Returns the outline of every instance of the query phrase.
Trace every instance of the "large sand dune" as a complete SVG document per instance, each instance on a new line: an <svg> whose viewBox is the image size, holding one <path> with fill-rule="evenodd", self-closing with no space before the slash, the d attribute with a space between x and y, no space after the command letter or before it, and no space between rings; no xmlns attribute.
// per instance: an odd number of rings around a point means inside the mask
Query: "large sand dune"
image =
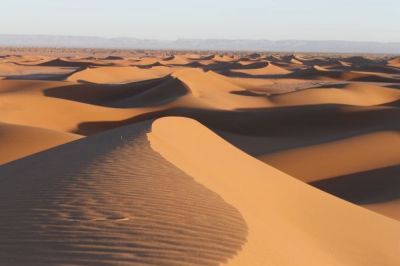
<svg viewBox="0 0 400 266"><path fill-rule="evenodd" d="M146 137L150 124L145 123L110 132L80 141L9 164L0 169L1 183L0 246L0 264L7 265L198 265L216 265L225 261L237 253L245 242L247 231L246 223L237 209L228 204L216 193L195 181L152 149ZM51 166L44 175L43 168L47 165Z"/></svg>
<svg viewBox="0 0 400 266"><path fill-rule="evenodd" d="M184 53L161 51L53 50L30 49L3 50L0 62L0 265L305 265L400 265L400 73L398 57L383 56L241 53L234 54Z"/></svg>
<svg viewBox="0 0 400 266"><path fill-rule="evenodd" d="M230 261L228 265L394 265L400 263L398 242L400 235L400 224L395 221L362 209L316 190L273 168L259 162L223 141L210 131L193 121L180 118L165 118L155 122L149 137L153 147L165 157L191 176L198 182L213 190L229 203L238 208L247 224L249 229L247 241L240 253ZM224 158L223 162L218 158Z"/></svg>

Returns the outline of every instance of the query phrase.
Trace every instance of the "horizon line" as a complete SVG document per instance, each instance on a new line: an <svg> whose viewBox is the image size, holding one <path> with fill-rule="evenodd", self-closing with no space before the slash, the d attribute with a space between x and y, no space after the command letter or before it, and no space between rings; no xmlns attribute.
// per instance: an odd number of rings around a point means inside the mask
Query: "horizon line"
<svg viewBox="0 0 400 266"><path fill-rule="evenodd" d="M261 38L257 39L253 38L231 38L227 37L215 38L200 38L180 37L171 39L155 38L142 37L122 36L118 36L110 37L112 36L89 35L51 34L22 34L4 33L0 33L0 36L34 36L57 37L76 37L97 38L113 40L114 39L126 39L147 40L166 41L189 40L199 40L203 41L212 40L217 40L240 41L268 41L272 42L295 41L322 42L341 42L364 43L369 43L392 44L400 44L400 41L395 41L359 40L337 39L294 39L296 38L290 39L273 39Z"/></svg>

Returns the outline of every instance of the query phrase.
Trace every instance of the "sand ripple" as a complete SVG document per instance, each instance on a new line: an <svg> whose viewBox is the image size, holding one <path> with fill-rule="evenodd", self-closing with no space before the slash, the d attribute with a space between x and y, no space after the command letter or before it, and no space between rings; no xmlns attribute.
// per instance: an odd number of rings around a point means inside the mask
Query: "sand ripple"
<svg viewBox="0 0 400 266"><path fill-rule="evenodd" d="M0 170L0 207L0 265L217 265L234 255L241 247L245 241L246 234L246 224L237 210L223 201L219 196L198 183L165 160L151 149L145 135L149 127L141 125L131 127L127 135L122 136L112 132L74 143L59 149L22 160L27 167L22 172L17 163L8 165ZM49 170L45 173L43 161L46 157ZM93 156L93 147L97 147L97 155ZM78 155L73 153L74 148L82 152Z"/></svg>

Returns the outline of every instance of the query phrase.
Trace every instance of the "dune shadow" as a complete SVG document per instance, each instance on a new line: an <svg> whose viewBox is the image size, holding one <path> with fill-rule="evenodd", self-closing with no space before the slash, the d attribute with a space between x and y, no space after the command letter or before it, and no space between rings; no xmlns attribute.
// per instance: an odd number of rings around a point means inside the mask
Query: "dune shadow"
<svg viewBox="0 0 400 266"><path fill-rule="evenodd" d="M400 84L394 84L396 85L391 85L387 86L388 88L399 89L400 89Z"/></svg>
<svg viewBox="0 0 400 266"><path fill-rule="evenodd" d="M311 88L318 89L323 89L327 88L325 89L336 88L344 88L350 83L343 82L341 83L330 83L318 86L317 86Z"/></svg>
<svg viewBox="0 0 400 266"><path fill-rule="evenodd" d="M321 180L310 183L310 185L343 199L356 204L368 204L381 203L398 199L400 198L400 165L397 165L388 167L362 172Z"/></svg>
<svg viewBox="0 0 400 266"><path fill-rule="evenodd" d="M305 69L295 70L291 73L285 74L273 74L261 75L251 74L239 72L232 72L230 68L226 68L219 71L219 73L229 77L238 78L246 78L269 79L291 79L314 80L318 80L322 78L327 78L340 81L355 81L364 82L387 83L399 83L400 79L395 77L380 76L378 72L376 76L374 73L369 74L364 74L359 76L355 75L352 71L348 70L335 70L321 71L313 68L309 68ZM350 76L354 74L354 77Z"/></svg>
<svg viewBox="0 0 400 266"><path fill-rule="evenodd" d="M86 135L113 128L145 120L168 116L179 116L192 118L200 122L210 128L241 134L255 136L286 137L298 137L305 136L309 138L324 135L334 138L343 134L383 130L395 130L400 128L400 122L398 118L400 115L400 109L396 108L375 108L351 107L351 111L347 111L343 105L326 105L299 106L271 108L243 109L232 111L199 109L195 108L174 108L142 114L122 121L105 122L84 122L78 125L78 129L75 133Z"/></svg>
<svg viewBox="0 0 400 266"><path fill-rule="evenodd" d="M261 97L266 97L266 93L259 93L253 92L249 90L242 90L240 91L232 91L229 93L236 95L244 96Z"/></svg>
<svg viewBox="0 0 400 266"><path fill-rule="evenodd" d="M133 64L129 66L136 67L142 69L150 69L154 67L161 66L165 66L159 62L154 62L156 63L148 64L141 65L139 64L140 65Z"/></svg>
<svg viewBox="0 0 400 266"><path fill-rule="evenodd" d="M392 67L380 65L358 65L354 66L352 66L348 68L352 71L370 72L374 72L390 74L400 74L400 69L399 69Z"/></svg>
<svg viewBox="0 0 400 266"><path fill-rule="evenodd" d="M68 61L58 58L57 59L51 60L50 61L39 64L37 66L59 67L75 67L80 68L95 67L110 66L113 64L100 64L93 62L73 61Z"/></svg>
<svg viewBox="0 0 400 266"><path fill-rule="evenodd" d="M54 81L64 81L70 76L74 74L83 70L85 68L78 68L74 69L71 69L71 72L59 74L54 74L40 73L36 74L20 75L6 75L5 78L7 80L33 80Z"/></svg>
<svg viewBox="0 0 400 266"><path fill-rule="evenodd" d="M106 105L110 107L121 108L137 108L154 107L166 104L174 101L178 98L187 94L189 90L186 85L177 78L170 76L164 78L162 82L145 90L142 91L138 94L112 101Z"/></svg>
<svg viewBox="0 0 400 266"><path fill-rule="evenodd" d="M163 83L168 78L159 78L155 79L142 81L123 84L100 84L87 82L83 82L79 84L50 88L44 91L45 96L81 102L90 104L94 104L107 106L108 103L128 98L137 95Z"/></svg>
<svg viewBox="0 0 400 266"><path fill-rule="evenodd" d="M19 75L9 75L4 78L7 80L34 80L53 81L64 81L67 77L71 75L71 73L67 73L69 74L39 74Z"/></svg>

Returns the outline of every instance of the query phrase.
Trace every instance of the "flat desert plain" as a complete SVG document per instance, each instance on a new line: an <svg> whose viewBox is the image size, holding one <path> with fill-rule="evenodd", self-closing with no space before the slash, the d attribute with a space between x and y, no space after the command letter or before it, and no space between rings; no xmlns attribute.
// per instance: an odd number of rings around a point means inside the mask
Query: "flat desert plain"
<svg viewBox="0 0 400 266"><path fill-rule="evenodd" d="M400 266L400 57L379 55L351 55L256 53L232 53L76 50L2 49L0 57L0 265L151 265L330 266Z"/></svg>

